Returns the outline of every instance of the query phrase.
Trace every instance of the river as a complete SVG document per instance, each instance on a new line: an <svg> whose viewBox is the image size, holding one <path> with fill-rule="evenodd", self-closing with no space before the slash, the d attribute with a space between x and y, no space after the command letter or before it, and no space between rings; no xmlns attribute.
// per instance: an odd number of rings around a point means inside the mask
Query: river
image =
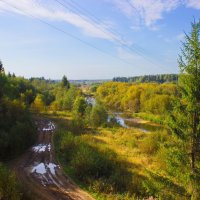
<svg viewBox="0 0 200 200"><path fill-rule="evenodd" d="M165 128L161 126L147 121L144 124L144 120L137 118L128 118L123 116L123 113L115 112L112 111L108 116L108 122L112 116L113 117L114 117L119 125L125 128L137 128L143 132L150 132L162 130ZM92 105L93 107L96 103L96 101L94 97L87 97L86 99L87 103Z"/></svg>

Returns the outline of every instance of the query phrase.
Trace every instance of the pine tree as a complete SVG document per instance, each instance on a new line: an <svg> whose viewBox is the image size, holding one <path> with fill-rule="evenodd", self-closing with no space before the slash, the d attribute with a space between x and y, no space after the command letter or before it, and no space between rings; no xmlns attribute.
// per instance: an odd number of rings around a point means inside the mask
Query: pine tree
<svg viewBox="0 0 200 200"><path fill-rule="evenodd" d="M172 121L171 126L171 130L184 142L186 147L185 150L190 158L190 181L192 189L191 193L192 195L192 199L197 199L200 194L200 188L196 187L200 184L196 181L199 179L199 172L198 167L200 160L200 126L200 21L196 22L194 21L192 24L192 30L190 34L185 34L185 40L182 44L181 54L178 59L180 70L179 82L178 82L180 93L181 98L176 100L176 105L173 112L171 116Z"/></svg>
<svg viewBox="0 0 200 200"><path fill-rule="evenodd" d="M0 59L0 73L4 73L4 68L2 63Z"/></svg>
<svg viewBox="0 0 200 200"><path fill-rule="evenodd" d="M69 81L68 81L66 76L64 75L62 79L62 84L61 82L62 87L66 87L64 88L68 89L70 88L70 84Z"/></svg>

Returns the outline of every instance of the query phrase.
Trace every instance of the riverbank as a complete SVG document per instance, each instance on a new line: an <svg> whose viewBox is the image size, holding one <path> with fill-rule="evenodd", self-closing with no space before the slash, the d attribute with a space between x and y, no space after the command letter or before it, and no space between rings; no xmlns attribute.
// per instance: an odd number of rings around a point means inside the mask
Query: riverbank
<svg viewBox="0 0 200 200"><path fill-rule="evenodd" d="M57 117L58 130L55 134L54 142L56 150L56 156L65 171L73 180L97 199L102 200L111 199L109 200L119 199L124 200L149 198L155 194L153 191L149 192L149 188L156 181L150 178L150 173L156 173L161 180L166 179L165 174L163 173L159 173L161 165L163 165L163 158L160 153L162 144L170 138L166 131L155 131L147 133L138 129L133 127L131 128L115 127L111 128L107 127L95 128L89 128L83 129L78 132L74 131L73 124L70 115L62 116Z"/></svg>
<svg viewBox="0 0 200 200"><path fill-rule="evenodd" d="M116 121L121 127L128 128L136 128L142 131L143 132L148 132L161 131L167 129L164 126L159 123L156 123L146 119L141 118L136 115L135 116L130 114L117 112L109 112L109 118L110 118L114 117Z"/></svg>

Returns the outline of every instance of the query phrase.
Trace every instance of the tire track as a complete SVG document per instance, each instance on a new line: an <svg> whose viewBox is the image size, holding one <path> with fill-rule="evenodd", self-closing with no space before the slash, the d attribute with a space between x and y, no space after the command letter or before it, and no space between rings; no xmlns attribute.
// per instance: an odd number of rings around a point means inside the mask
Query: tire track
<svg viewBox="0 0 200 200"><path fill-rule="evenodd" d="M12 164L13 168L15 171L18 178L30 191L34 195L34 199L51 200L92 200L93 198L85 192L83 191L76 185L70 179L64 175L62 170L59 165L55 162L54 151L52 143L52 136L54 132L56 127L54 123L48 119L40 118L35 121L38 129L38 140L36 144L23 155Z"/></svg>

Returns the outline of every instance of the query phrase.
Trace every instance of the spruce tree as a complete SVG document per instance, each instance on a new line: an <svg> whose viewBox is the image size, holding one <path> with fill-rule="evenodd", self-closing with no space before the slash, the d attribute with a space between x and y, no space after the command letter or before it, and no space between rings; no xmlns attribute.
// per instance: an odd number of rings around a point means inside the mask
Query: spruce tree
<svg viewBox="0 0 200 200"><path fill-rule="evenodd" d="M64 75L62 79L62 84L61 82L62 86L63 87L65 88L68 89L70 88L70 84L69 81L68 81L66 76Z"/></svg>
<svg viewBox="0 0 200 200"><path fill-rule="evenodd" d="M4 73L4 68L2 63L0 59L0 73Z"/></svg>
<svg viewBox="0 0 200 200"><path fill-rule="evenodd" d="M192 24L192 29L190 34L185 34L185 40L182 44L181 54L178 59L180 71L179 79L178 83L180 94L180 98L177 99L173 112L171 116L171 124L170 126L173 133L174 133L184 142L185 146L186 155L188 155L190 159L190 172L191 194L191 199L198 199L200 194L199 179L199 168L198 170L200 159L200 21L196 22L194 21Z"/></svg>

